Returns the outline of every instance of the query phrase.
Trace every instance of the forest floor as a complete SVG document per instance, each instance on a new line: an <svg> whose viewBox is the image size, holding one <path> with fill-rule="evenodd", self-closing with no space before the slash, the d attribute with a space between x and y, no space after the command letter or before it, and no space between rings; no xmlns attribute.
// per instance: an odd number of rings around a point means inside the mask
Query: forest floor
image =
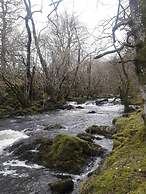
<svg viewBox="0 0 146 194"><path fill-rule="evenodd" d="M113 135L113 146L114 146L112 154L108 156L101 168L95 171L93 175L85 182L81 186L80 194L146 194L146 130L142 118L142 111L138 111L131 114L127 117L122 117L117 119L116 124L117 129L117 133Z"/></svg>

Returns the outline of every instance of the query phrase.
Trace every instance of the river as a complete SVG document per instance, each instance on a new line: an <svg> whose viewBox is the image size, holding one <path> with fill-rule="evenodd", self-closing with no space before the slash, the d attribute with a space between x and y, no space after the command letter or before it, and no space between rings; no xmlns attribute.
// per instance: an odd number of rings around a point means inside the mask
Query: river
<svg viewBox="0 0 146 194"><path fill-rule="evenodd" d="M84 132L86 128L92 125L107 125L111 126L113 118L117 117L122 114L123 110L123 106L119 104L113 104L110 98L108 103L98 106L95 103L95 101L87 101L86 103L77 105L76 102L70 102L69 104L73 105L76 109L68 110L59 110L48 113L45 113L32 116L18 117L9 118L0 120L0 194L51 194L51 191L49 191L48 183L50 183L57 180L56 174L48 169L38 165L34 164L29 165L24 161L18 161L13 155L4 149L20 139L29 137L29 134L36 134L40 132L45 126L58 123L65 127L61 129L52 129L43 135L48 135L52 137L60 133L75 135L79 133ZM82 174L78 175L71 175L73 179L75 184L75 188L72 194L77 194L77 191L80 180L86 179L88 174L93 171L97 168L101 161L101 157L97 157L95 161L87 166ZM102 146L107 149L107 153L110 153L112 150L112 140L102 137L102 140L96 140L96 143ZM84 109L76 108L81 105ZM94 111L97 113L87 113L90 111Z"/></svg>

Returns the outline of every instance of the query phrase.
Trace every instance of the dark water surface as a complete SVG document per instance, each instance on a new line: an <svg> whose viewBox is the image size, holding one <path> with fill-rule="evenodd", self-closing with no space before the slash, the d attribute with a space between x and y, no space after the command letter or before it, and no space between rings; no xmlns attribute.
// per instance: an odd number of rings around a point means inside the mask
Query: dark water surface
<svg viewBox="0 0 146 194"><path fill-rule="evenodd" d="M112 99L110 99L108 103L101 106L97 106L94 101L89 101L83 104L78 105L74 102L69 103L76 107L81 105L85 109L80 109L76 108L72 110L60 110L49 113L46 113L33 116L20 117L5 119L0 120L0 194L52 194L49 190L48 184L56 180L56 173L51 171L41 166L35 164L29 165L26 164L26 161L19 161L15 158L9 153L3 150L8 146L13 144L16 141L22 138L28 138L29 132L36 134L43 133L42 129L47 125L58 123L65 127L62 129L53 129L48 132L44 131L44 135L53 136L57 134L62 133L73 135L76 135L81 132L84 132L86 128L94 124L99 125L112 125L112 120L121 114L123 110L123 106L119 104L115 105L111 103ZM88 173L94 171L98 166L101 160L100 156L92 163L87 166L82 174L78 175L70 175L73 177L75 184L75 189L72 194L76 194L78 193L77 189L79 184L79 181L87 178ZM102 137L102 140L95 141L102 146L107 149L107 153L112 151L112 140ZM96 114L88 114L89 111L96 111Z"/></svg>

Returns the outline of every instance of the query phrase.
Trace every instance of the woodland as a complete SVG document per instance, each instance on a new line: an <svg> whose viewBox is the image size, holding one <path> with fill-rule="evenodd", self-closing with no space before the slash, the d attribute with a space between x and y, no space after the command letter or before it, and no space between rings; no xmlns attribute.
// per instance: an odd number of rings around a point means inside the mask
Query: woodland
<svg viewBox="0 0 146 194"><path fill-rule="evenodd" d="M146 194L146 0L116 0L116 14L102 21L96 27L92 35L88 28L75 13L71 13L67 10L60 11L60 6L66 0L48 0L48 9L42 27L39 16L44 14L42 6L35 6L33 0L0 0L0 181L0 194L7 194L97 194ZM96 3L108 3L104 0L100 1Z"/></svg>

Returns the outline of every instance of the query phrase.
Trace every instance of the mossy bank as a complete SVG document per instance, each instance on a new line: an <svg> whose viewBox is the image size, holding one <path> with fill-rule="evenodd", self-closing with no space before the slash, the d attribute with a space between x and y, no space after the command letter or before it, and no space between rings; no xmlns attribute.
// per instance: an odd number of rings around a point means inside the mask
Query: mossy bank
<svg viewBox="0 0 146 194"><path fill-rule="evenodd" d="M116 122L116 126L118 130L116 134L113 135L113 139L114 147L112 154L108 157L102 166L100 170L98 169L86 182L81 184L80 194L146 194L146 130L143 123L142 117L142 112L136 112L125 118L119 118Z"/></svg>

